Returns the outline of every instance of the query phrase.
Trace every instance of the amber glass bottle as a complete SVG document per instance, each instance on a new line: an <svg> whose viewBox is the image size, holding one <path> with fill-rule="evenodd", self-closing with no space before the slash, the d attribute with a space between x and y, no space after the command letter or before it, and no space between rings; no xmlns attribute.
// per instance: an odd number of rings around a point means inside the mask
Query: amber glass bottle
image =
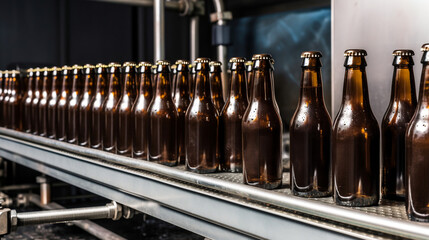
<svg viewBox="0 0 429 240"><path fill-rule="evenodd" d="M246 64L246 69L247 77L246 75L247 83L247 96L249 103L252 98L251 99L251 94L252 90L251 89L252 85L251 81L253 73L252 69L253 67L253 62L251 61L247 61Z"/></svg>
<svg viewBox="0 0 429 240"><path fill-rule="evenodd" d="M11 92L10 90L9 105L8 103L9 108L8 112L9 116L9 127L14 130L20 131L22 126L21 117L22 113L21 108L21 104L20 83L20 72L16 70L13 70L9 72L10 76L9 75L10 86Z"/></svg>
<svg viewBox="0 0 429 240"><path fill-rule="evenodd" d="M87 63L83 68L83 87L80 100L78 106L78 116L79 120L78 127L79 125L78 132L78 145L88 147L90 146L90 135L91 113L90 104L92 100L94 93L94 71L95 67Z"/></svg>
<svg viewBox="0 0 429 240"><path fill-rule="evenodd" d="M225 104L222 92L222 80L221 75L222 77L222 72L221 67L222 63L218 61L211 61L210 64L210 83L211 97L214 104L219 114L221 113L224 105Z"/></svg>
<svg viewBox="0 0 429 240"><path fill-rule="evenodd" d="M245 58L238 57L230 58L231 82L230 94L224 107L220 117L220 138L221 146L220 144L221 158L221 168L223 171L238 172L242 172L243 167L242 150L242 120L248 105L246 82Z"/></svg>
<svg viewBox="0 0 429 240"><path fill-rule="evenodd" d="M188 170L200 173L207 173L214 172L218 169L220 160L219 151L218 131L219 127L219 116L215 106L211 98L209 73L210 69L209 65L210 59L206 58L199 58L195 60L196 78L194 96L188 108L185 118L185 133L186 165Z"/></svg>
<svg viewBox="0 0 429 240"><path fill-rule="evenodd" d="M39 126L39 122L38 124L39 118L39 110L38 108L39 102L41 98L43 84L42 79L43 78L42 74L45 69L36 68L35 71L34 76L35 74L34 81L34 96L32 100L31 109L31 116L32 126L31 124L32 129L32 133L37 135L38 134Z"/></svg>
<svg viewBox="0 0 429 240"><path fill-rule="evenodd" d="M83 84L82 83L82 66L74 65L72 68L71 86L70 91L70 95L69 99L67 103L67 124L66 128L67 134L67 142L74 144L77 144L78 140L79 120L79 113L78 108L80 100L81 100Z"/></svg>
<svg viewBox="0 0 429 240"><path fill-rule="evenodd" d="M48 100L47 107L47 137L52 139L56 139L57 121L57 105L59 98L61 87L61 80L60 78L62 69L57 67L53 67L52 70L52 81L50 93Z"/></svg>
<svg viewBox="0 0 429 240"><path fill-rule="evenodd" d="M102 110L103 112L102 106L105 99L106 93L106 85L107 87L106 80L107 76L106 75L107 65L101 64L97 64L95 68L95 89L94 96L90 104L91 119L90 128L90 144L91 148L98 149L102 149L102 132L104 129L104 122L103 115Z"/></svg>
<svg viewBox="0 0 429 240"><path fill-rule="evenodd" d="M118 124L117 147L117 154L126 156L131 157L132 155L133 138L134 132L134 125L132 112L132 108L137 95L136 86L136 67L135 63L129 62L125 62L122 67L122 85L123 91L121 96L118 102L117 108L118 116Z"/></svg>
<svg viewBox="0 0 429 240"><path fill-rule="evenodd" d="M428 113L429 105L429 43L422 45L423 57L422 55L421 63L423 64L421 77L418 103L414 114L406 130L405 142L406 146L406 174L406 207L408 216L415 221L429 222L429 190L427 186L429 179L429 117Z"/></svg>
<svg viewBox="0 0 429 240"><path fill-rule="evenodd" d="M157 83L155 93L152 101L149 106L149 110L150 126L148 147L149 161L152 161L171 166L176 165L178 160L177 153L177 110L171 97L170 80L170 66L169 62L160 60L156 62L157 68Z"/></svg>
<svg viewBox="0 0 429 240"><path fill-rule="evenodd" d="M380 158L379 153L380 149L379 142L380 133L377 121L372 112L369 101L366 72L365 70L366 64L365 57L367 54L365 50L357 49L345 50L344 56L346 57L344 65L346 68L344 80L343 99L333 127L332 143L333 181L334 200L337 204L347 206L366 206L377 205L379 200L379 186Z"/></svg>
<svg viewBox="0 0 429 240"><path fill-rule="evenodd" d="M22 118L23 124L23 131L29 133L31 133L31 127L32 123L31 118L31 106L32 100L34 93L34 70L33 68L29 68L28 70L27 68L27 89L24 96L23 97L23 114ZM0 94L0 103L1 101L1 92Z"/></svg>
<svg viewBox="0 0 429 240"><path fill-rule="evenodd" d="M382 132L382 158L383 162L382 181L382 194L384 199L404 200L405 196L405 133L407 126L413 115L417 104L413 68L414 63L412 57L415 53L411 50L396 50L393 52L394 58L393 63L394 69L391 92L391 99L381 124Z"/></svg>
<svg viewBox="0 0 429 240"><path fill-rule="evenodd" d="M186 160L185 141L185 116L191 100L189 90L189 63L185 60L177 60L176 63L176 71L177 71L175 84L173 86L173 100L177 110L178 114L177 124L177 128L178 164L184 164Z"/></svg>
<svg viewBox="0 0 429 240"><path fill-rule="evenodd" d="M148 109L153 96L152 92L151 75L151 64L147 62L140 62L137 67L137 77L139 85L138 93L137 98L133 106L132 112L134 117L133 159L134 158L146 160L148 159L148 142L150 127L150 122Z"/></svg>
<svg viewBox="0 0 429 240"><path fill-rule="evenodd" d="M330 171L331 161L331 145L332 123L323 98L321 69L322 65L320 59L323 55L319 52L304 52L301 54L302 62L301 69L302 67L300 97L297 108L290 124L290 187L293 194L304 197L322 197L331 195L331 175Z"/></svg>
<svg viewBox="0 0 429 240"><path fill-rule="evenodd" d="M52 86L52 69L48 68L43 69L42 87L41 96L39 101L38 108L39 113L38 116L38 134L41 136L46 137L47 135L47 112L48 100Z"/></svg>
<svg viewBox="0 0 429 240"><path fill-rule="evenodd" d="M5 75L6 71L0 71L0 127L3 127L4 125L4 119L5 117L3 113L3 104L6 90L5 89L5 84L6 80L5 79Z"/></svg>
<svg viewBox="0 0 429 240"><path fill-rule="evenodd" d="M113 153L116 153L116 142L118 125L117 104L119 100L120 96L120 85L121 65L117 63L110 63L108 66L108 84L106 98L103 104L103 114L104 124L103 136L102 140L103 150Z"/></svg>
<svg viewBox="0 0 429 240"><path fill-rule="evenodd" d="M61 89L56 111L57 111L57 116L56 121L57 119L56 130L56 139L62 141L66 141L67 139L68 114L67 107L68 102L70 95L71 88L72 82L72 68L66 65L62 67L61 82Z"/></svg>
<svg viewBox="0 0 429 240"><path fill-rule="evenodd" d="M253 64L252 98L244 115L242 123L243 155L243 171L244 183L250 185L268 189L273 189L281 186L282 182L282 122L275 97L273 73L274 67L273 68L274 61L270 54L256 54L252 56Z"/></svg>

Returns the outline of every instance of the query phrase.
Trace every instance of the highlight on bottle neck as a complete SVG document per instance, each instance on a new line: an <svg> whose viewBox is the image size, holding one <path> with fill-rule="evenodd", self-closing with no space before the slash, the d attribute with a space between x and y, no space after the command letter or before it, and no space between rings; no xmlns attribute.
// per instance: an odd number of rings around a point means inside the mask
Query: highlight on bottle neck
<svg viewBox="0 0 429 240"><path fill-rule="evenodd" d="M95 66L90 64L85 64L87 65L84 65L83 69L84 75L93 75L95 71Z"/></svg>
<svg viewBox="0 0 429 240"><path fill-rule="evenodd" d="M133 74L131 75L135 74L136 70L136 64L133 62L125 62L124 64L123 62L122 68L122 72L126 74Z"/></svg>
<svg viewBox="0 0 429 240"><path fill-rule="evenodd" d="M120 64L116 62L112 62L108 64L108 73L111 74L120 74L121 72L121 64Z"/></svg>
<svg viewBox="0 0 429 240"><path fill-rule="evenodd" d="M170 73L171 69L170 68L170 62L165 60L158 60L156 63L156 73Z"/></svg>
<svg viewBox="0 0 429 240"><path fill-rule="evenodd" d="M67 75L71 74L72 69L73 68L66 65L65 65L61 68L62 70L62 74L63 76L67 76Z"/></svg>
<svg viewBox="0 0 429 240"><path fill-rule="evenodd" d="M210 67L210 73L220 73L222 72L221 65L222 67L222 63L219 61L210 61L209 65Z"/></svg>
<svg viewBox="0 0 429 240"><path fill-rule="evenodd" d="M274 65L275 61L274 60L270 54L255 54L252 56L253 66L253 70L261 69L264 68L268 68L272 70L274 70Z"/></svg>
<svg viewBox="0 0 429 240"><path fill-rule="evenodd" d="M54 66L54 67L51 68L52 74L53 76L57 77L61 74L62 68Z"/></svg>
<svg viewBox="0 0 429 240"><path fill-rule="evenodd" d="M179 72L189 72L189 65L190 65L188 61L186 60L177 60L175 63L176 67L176 71Z"/></svg>
<svg viewBox="0 0 429 240"><path fill-rule="evenodd" d="M203 71L203 70L207 71L211 70L209 68L210 59L208 58L197 58L194 62L193 69L195 69L195 73L197 71Z"/></svg>
<svg viewBox="0 0 429 240"><path fill-rule="evenodd" d="M394 57L394 59L392 65L395 66L401 66L405 67L412 66L414 65L413 56L414 56L414 52L413 50L405 49L396 49L398 50L394 50L392 54Z"/></svg>
<svg viewBox="0 0 429 240"><path fill-rule="evenodd" d="M149 73L150 75L151 71L152 63L143 61L141 62L136 66L138 74L139 73Z"/></svg>
<svg viewBox="0 0 429 240"><path fill-rule="evenodd" d="M252 61L247 61L245 62L246 70L247 72L251 72L252 71L253 63Z"/></svg>
<svg viewBox="0 0 429 240"><path fill-rule="evenodd" d="M306 51L301 54L302 62L301 66L302 68L319 67L319 68L322 67L321 61L320 59L322 56L321 52L317 51Z"/></svg>
<svg viewBox="0 0 429 240"><path fill-rule="evenodd" d="M79 65L73 65L72 70L72 74L75 75L81 75L83 67Z"/></svg>
<svg viewBox="0 0 429 240"><path fill-rule="evenodd" d="M27 72L27 77L29 78L34 76L34 69L32 68L30 68L26 70ZM1 75L0 75L1 78L3 76Z"/></svg>
<svg viewBox="0 0 429 240"><path fill-rule="evenodd" d="M366 67L367 63L366 64L365 56L367 56L367 52L365 50L361 49L349 49L344 52L345 59L344 66L353 68L354 67L362 67L362 68Z"/></svg>
<svg viewBox="0 0 429 240"><path fill-rule="evenodd" d="M246 64L246 59L242 57L234 57L232 58L231 58L229 62L230 62L230 70L233 71L234 71L241 68L245 69L244 68L246 67L245 62Z"/></svg>

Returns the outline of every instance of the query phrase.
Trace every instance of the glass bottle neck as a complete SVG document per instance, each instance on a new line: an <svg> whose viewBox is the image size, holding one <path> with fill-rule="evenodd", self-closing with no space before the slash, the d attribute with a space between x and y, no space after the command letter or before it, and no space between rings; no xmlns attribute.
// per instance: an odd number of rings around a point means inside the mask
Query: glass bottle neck
<svg viewBox="0 0 429 240"><path fill-rule="evenodd" d="M108 94L114 94L116 96L120 95L119 94L119 82L118 77L115 73L111 73L110 75L109 73L109 81L108 90Z"/></svg>
<svg viewBox="0 0 429 240"><path fill-rule="evenodd" d="M31 93L30 92L32 93L33 89L33 85L32 87L33 83L34 77L29 77L27 83L27 93ZM0 83L1 85L1 81Z"/></svg>
<svg viewBox="0 0 429 240"><path fill-rule="evenodd" d="M187 71L178 71L176 75L176 83L175 81L176 86L174 86L175 94L174 94L175 96L188 97L188 99L190 95L188 89L189 91L189 82L188 80L189 76L189 72Z"/></svg>
<svg viewBox="0 0 429 240"><path fill-rule="evenodd" d="M367 81L365 68L361 66L359 67L346 67L345 78L343 93L343 104L349 104L359 106L366 108L369 104Z"/></svg>
<svg viewBox="0 0 429 240"><path fill-rule="evenodd" d="M253 84L253 91L252 95L253 99L269 101L273 100L274 91L273 84L273 72L271 68L265 67L264 68L260 68L254 69Z"/></svg>
<svg viewBox="0 0 429 240"><path fill-rule="evenodd" d="M134 72L126 72L128 73L124 73L123 79L124 78L123 83L124 89L123 88L123 93L124 97L126 95L132 99L135 99L137 92L136 94L136 89L135 76Z"/></svg>
<svg viewBox="0 0 429 240"><path fill-rule="evenodd" d="M210 94L210 87L209 74L209 70L207 69L200 69L202 70L196 72L195 81L195 88L194 97L202 98L201 97L209 98Z"/></svg>
<svg viewBox="0 0 429 240"><path fill-rule="evenodd" d="M231 84L230 97L237 98L241 98L245 96L246 96L247 92L246 85L246 79L245 77L246 73L245 69L243 64L243 66L237 66L237 69L233 70L231 73Z"/></svg>
<svg viewBox="0 0 429 240"><path fill-rule="evenodd" d="M85 74L84 81L84 87L83 91L84 93L88 93L90 95L92 94L93 86L93 75L91 74Z"/></svg>
<svg viewBox="0 0 429 240"><path fill-rule="evenodd" d="M429 105L429 63L425 63L427 62L423 63L421 79L420 86L419 100L419 104L424 104L425 106Z"/></svg>
<svg viewBox="0 0 429 240"><path fill-rule="evenodd" d="M72 77L72 81L71 92L74 93L80 94L81 90L80 76L78 75L73 75Z"/></svg>
<svg viewBox="0 0 429 240"><path fill-rule="evenodd" d="M414 76L412 66L394 66L394 73L392 83L391 102L406 102L412 104L416 102L415 89Z"/></svg>
<svg viewBox="0 0 429 240"><path fill-rule="evenodd" d="M60 83L58 77L58 75L53 75L52 78L52 86L51 93L58 93L60 90Z"/></svg>
<svg viewBox="0 0 429 240"><path fill-rule="evenodd" d="M44 76L43 79L43 84L42 91L45 92L49 91L52 87L51 84L51 80L52 80L51 76Z"/></svg>
<svg viewBox="0 0 429 240"><path fill-rule="evenodd" d="M139 91L139 94L143 95L149 92L152 93L152 89L151 76L150 72L143 72L145 73L140 73Z"/></svg>
<svg viewBox="0 0 429 240"><path fill-rule="evenodd" d="M319 67L303 67L302 70L301 82L300 95L300 100L307 100L319 102L323 102L322 84L321 77L321 68Z"/></svg>
<svg viewBox="0 0 429 240"><path fill-rule="evenodd" d="M166 95L171 96L170 81L170 73L168 72L158 72L156 78L156 91L155 96L160 96L164 97Z"/></svg>
<svg viewBox="0 0 429 240"><path fill-rule="evenodd" d="M102 73L97 73L96 76L96 88L95 93L98 94L104 95L106 86L105 83L105 75Z"/></svg>

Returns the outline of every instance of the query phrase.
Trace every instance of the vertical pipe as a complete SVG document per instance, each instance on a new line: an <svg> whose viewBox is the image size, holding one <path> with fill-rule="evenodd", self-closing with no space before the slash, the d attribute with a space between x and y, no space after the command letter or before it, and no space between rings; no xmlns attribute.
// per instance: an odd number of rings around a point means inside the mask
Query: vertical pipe
<svg viewBox="0 0 429 240"><path fill-rule="evenodd" d="M191 44L190 49L190 61L193 62L197 57L198 59L199 51L199 37L198 39L199 33L199 16L192 16L190 22L190 40Z"/></svg>
<svg viewBox="0 0 429 240"><path fill-rule="evenodd" d="M42 205L46 205L46 204L50 203L51 199L51 192L50 183L46 182L40 184L40 200Z"/></svg>
<svg viewBox="0 0 429 240"><path fill-rule="evenodd" d="M223 96L225 100L228 98L230 85L227 71L228 69L227 49L227 45L218 45L217 48L217 55L218 61L222 62L222 78ZM223 15L225 11L223 0L213 0L213 5L214 3L215 10L219 15ZM221 26L227 23L222 19L219 19L216 23L217 25Z"/></svg>
<svg viewBox="0 0 429 240"><path fill-rule="evenodd" d="M165 21L164 13L165 9L165 0L154 0L154 54L154 59L155 61L160 60L164 60L165 58L165 31L164 27Z"/></svg>

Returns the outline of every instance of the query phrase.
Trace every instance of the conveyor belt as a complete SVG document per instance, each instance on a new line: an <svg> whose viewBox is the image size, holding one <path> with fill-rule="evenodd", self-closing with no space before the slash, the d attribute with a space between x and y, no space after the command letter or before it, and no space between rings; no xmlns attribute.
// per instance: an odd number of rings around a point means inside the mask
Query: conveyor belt
<svg viewBox="0 0 429 240"><path fill-rule="evenodd" d="M197 174L185 171L184 166L168 167L145 161L137 160L44 138L0 128L0 155L6 158L123 204L189 230L213 239L244 239L255 238L282 239L286 237L294 239L310 239L316 236L321 239L342 239L346 238L385 239L398 238L429 239L429 225L408 221L403 203L384 200L380 206L363 208L349 208L336 206L331 198L305 199L291 196L288 186L289 179L287 171L284 175L284 187L278 190L267 191L242 184L242 175L234 173Z"/></svg>

